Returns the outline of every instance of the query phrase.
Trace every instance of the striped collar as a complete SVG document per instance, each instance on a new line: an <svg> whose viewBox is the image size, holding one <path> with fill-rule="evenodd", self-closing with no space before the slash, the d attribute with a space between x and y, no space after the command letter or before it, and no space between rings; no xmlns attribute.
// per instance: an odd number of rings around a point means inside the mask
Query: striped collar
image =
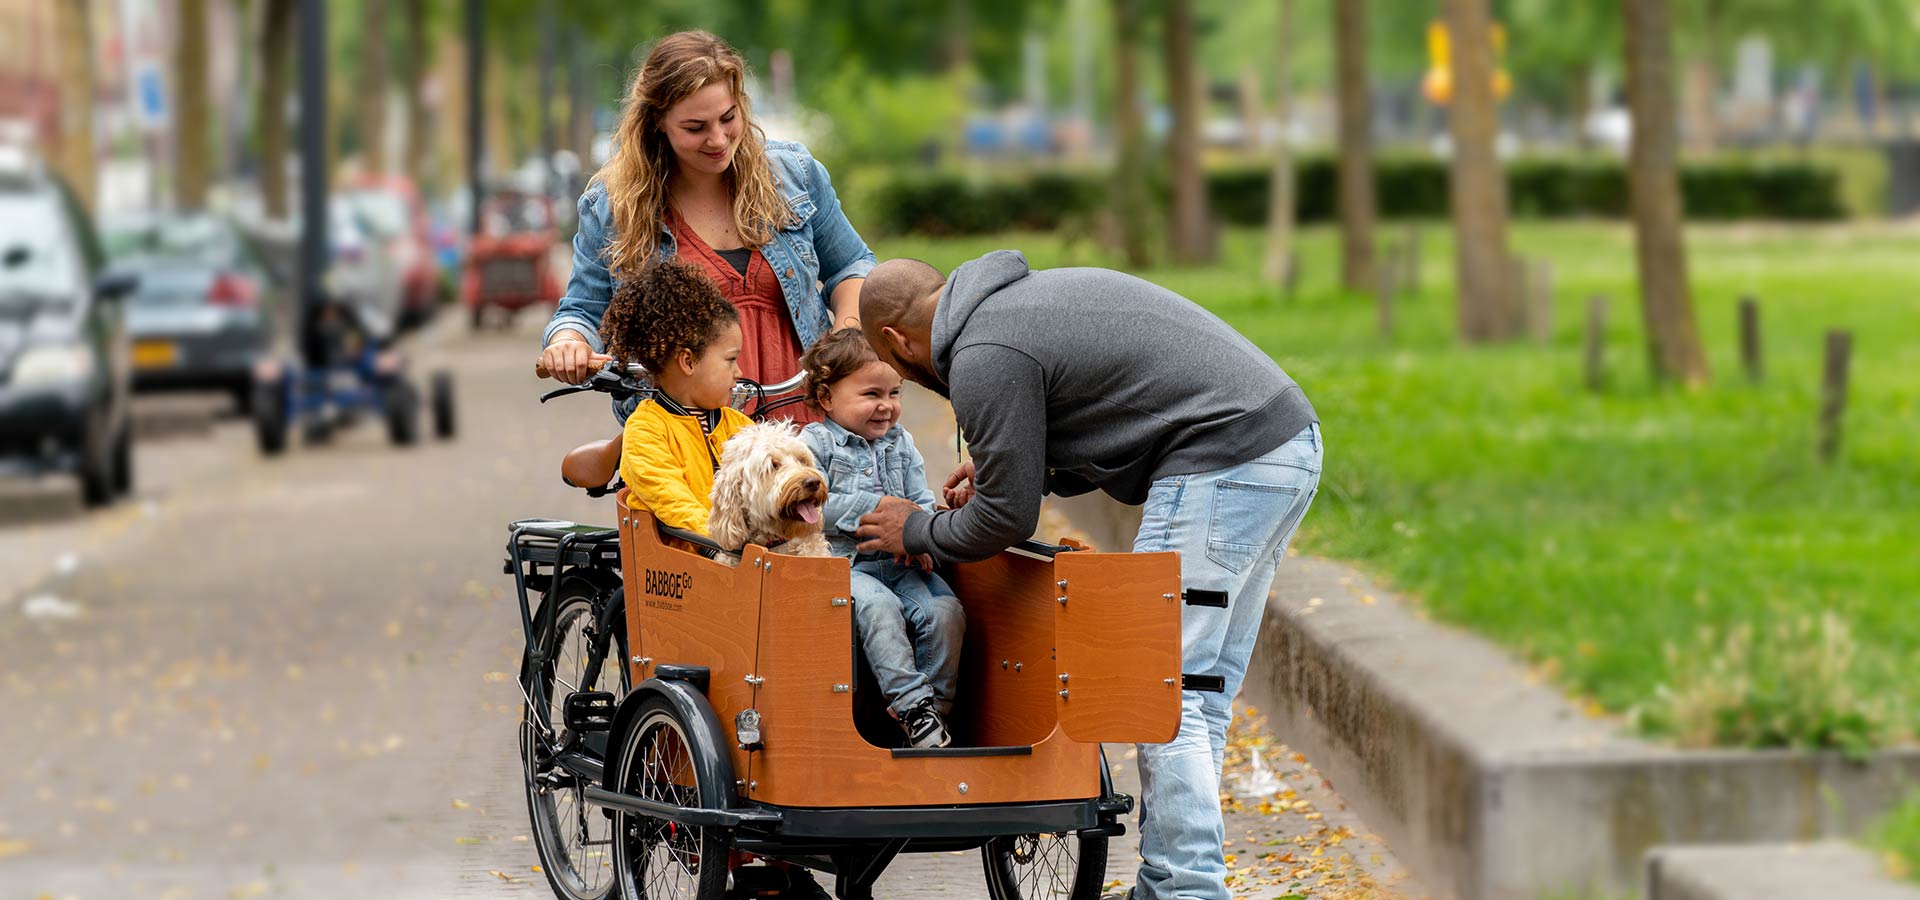
<svg viewBox="0 0 1920 900"><path fill-rule="evenodd" d="M711 434L720 421L721 411L717 409L710 410L684 407L675 401L663 391L656 391L654 397L659 404L671 414L693 417L698 420L704 433Z"/></svg>

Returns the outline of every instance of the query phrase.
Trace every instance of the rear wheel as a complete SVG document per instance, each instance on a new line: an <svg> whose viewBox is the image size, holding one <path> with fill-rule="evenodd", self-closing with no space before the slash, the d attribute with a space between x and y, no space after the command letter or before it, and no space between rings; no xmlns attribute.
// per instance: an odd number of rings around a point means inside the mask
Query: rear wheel
<svg viewBox="0 0 1920 900"><path fill-rule="evenodd" d="M991 900L1098 900L1106 870L1108 839L1105 834L1065 832L1058 834L1035 834L996 838L983 847L984 867Z"/></svg>
<svg viewBox="0 0 1920 900"><path fill-rule="evenodd" d="M685 824L617 810L614 816L615 839L613 861L620 897L650 900L721 900L726 890L731 836L726 829ZM703 793L712 787L700 783L700 767L694 763L699 749L688 741L689 730L666 700L657 696L644 700L616 758L617 786L622 794L679 807L701 807ZM705 748L708 753L722 752L720 748Z"/></svg>
<svg viewBox="0 0 1920 900"><path fill-rule="evenodd" d="M570 743L564 728L563 710L566 696L576 691L599 690L623 697L629 688L622 615L606 616L612 635L598 627L597 587L584 579L568 579L555 594L552 632L541 634L542 653L548 661L540 673L528 673L540 679L547 704L547 716L555 731L546 744L537 741L532 708L524 710L520 748L525 766L527 799L537 854L556 896L573 900L598 900L608 896L614 884L611 851L614 822L585 801L585 785L555 764L543 763L551 750ZM605 734L588 734L587 745L606 757Z"/></svg>
<svg viewBox="0 0 1920 900"><path fill-rule="evenodd" d="M396 378L385 387L382 399L389 437L393 444L399 446L410 446L416 442L418 435L419 397L412 383L404 378Z"/></svg>
<svg viewBox="0 0 1920 900"><path fill-rule="evenodd" d="M258 447L263 454L269 456L280 455L286 448L289 429L286 394L284 388L280 383L268 379L254 383L252 390L251 414L255 427Z"/></svg>

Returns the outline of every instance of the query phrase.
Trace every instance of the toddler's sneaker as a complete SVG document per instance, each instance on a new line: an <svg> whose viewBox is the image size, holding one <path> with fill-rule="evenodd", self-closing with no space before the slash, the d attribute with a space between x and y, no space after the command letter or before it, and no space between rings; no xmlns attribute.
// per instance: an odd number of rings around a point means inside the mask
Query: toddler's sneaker
<svg viewBox="0 0 1920 900"><path fill-rule="evenodd" d="M932 698L928 697L899 716L899 723L906 735L910 746L914 748L940 748L950 746L951 740L946 725Z"/></svg>

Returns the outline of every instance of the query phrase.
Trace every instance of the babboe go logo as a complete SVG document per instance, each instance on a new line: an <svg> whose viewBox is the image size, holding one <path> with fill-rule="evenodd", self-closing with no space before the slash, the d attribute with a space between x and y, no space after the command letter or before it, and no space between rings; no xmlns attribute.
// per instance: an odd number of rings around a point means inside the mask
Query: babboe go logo
<svg viewBox="0 0 1920 900"><path fill-rule="evenodd" d="M681 600L691 585L691 574L687 572L674 572L661 570L645 569L645 578L644 593L651 596L676 600ZM656 606L650 600L648 606ZM667 608L678 608L675 604Z"/></svg>

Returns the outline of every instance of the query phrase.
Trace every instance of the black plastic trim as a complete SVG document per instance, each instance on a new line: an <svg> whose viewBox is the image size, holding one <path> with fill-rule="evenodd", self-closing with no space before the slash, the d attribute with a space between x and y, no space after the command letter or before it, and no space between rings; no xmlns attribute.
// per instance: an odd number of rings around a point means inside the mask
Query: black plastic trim
<svg viewBox="0 0 1920 900"><path fill-rule="evenodd" d="M894 758L969 757L1032 756L1032 745L1018 745L1013 746L908 748L892 748L891 753Z"/></svg>
<svg viewBox="0 0 1920 900"><path fill-rule="evenodd" d="M1227 608L1229 604L1229 597L1227 592L1223 591L1200 589L1186 589L1183 593L1185 605L1216 608Z"/></svg>
<svg viewBox="0 0 1920 900"><path fill-rule="evenodd" d="M1082 831L1105 826L1102 801L1097 799L976 806L820 809L764 806L758 808L779 814L779 825L769 844L778 844L789 839L941 838L946 839L975 838L1043 832Z"/></svg>
<svg viewBox="0 0 1920 900"><path fill-rule="evenodd" d="M1213 675L1199 675L1182 673L1182 690L1198 692L1223 693L1225 689L1225 681L1223 676Z"/></svg>
<svg viewBox="0 0 1920 900"><path fill-rule="evenodd" d="M684 682L694 686L703 696L709 692L711 681L710 667L678 664L662 663L654 666L653 677L661 680Z"/></svg>

